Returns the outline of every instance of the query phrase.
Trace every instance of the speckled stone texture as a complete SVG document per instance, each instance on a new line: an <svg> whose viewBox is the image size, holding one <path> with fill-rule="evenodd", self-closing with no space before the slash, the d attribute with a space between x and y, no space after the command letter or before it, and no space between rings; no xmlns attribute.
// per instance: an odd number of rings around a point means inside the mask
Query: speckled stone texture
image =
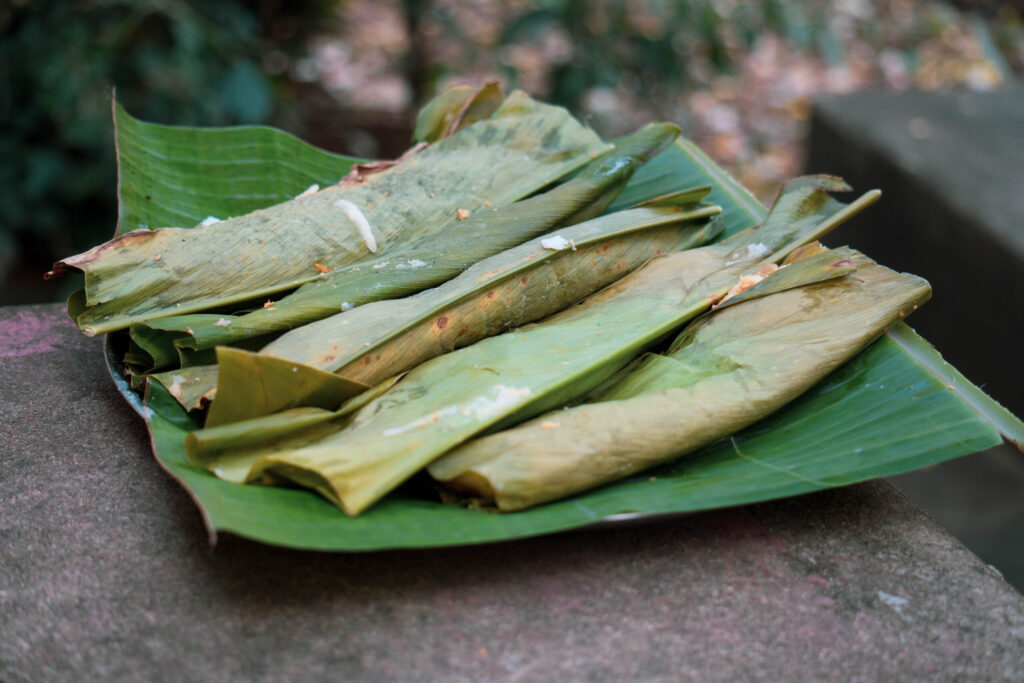
<svg viewBox="0 0 1024 683"><path fill-rule="evenodd" d="M794 499L629 527L581 532L481 547L335 555L281 550L226 536L211 550L197 510L182 490L154 463L141 422L116 393L104 369L99 341L82 338L56 306L0 308L0 491L0 681L133 681L596 680L734 680L744 677L774 680L1020 680L1024 675L1024 598L886 483L873 483Z"/></svg>

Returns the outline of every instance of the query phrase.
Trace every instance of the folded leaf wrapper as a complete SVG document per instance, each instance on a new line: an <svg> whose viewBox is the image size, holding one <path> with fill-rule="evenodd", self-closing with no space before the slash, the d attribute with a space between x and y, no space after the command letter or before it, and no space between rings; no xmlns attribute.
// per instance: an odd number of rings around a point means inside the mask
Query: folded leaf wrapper
<svg viewBox="0 0 1024 683"><path fill-rule="evenodd" d="M257 479L269 473L317 490L352 515L360 513L425 465L482 431L526 418L560 405L591 390L643 352L719 300L741 274L762 263L781 259L799 246L816 238L873 200L870 194L848 206L831 199L826 190L843 185L830 178L802 179L787 186L763 225L715 245L662 256L574 307L519 330L482 341L416 367L395 387L360 410L344 429L311 445L263 456L254 465L248 478Z"/></svg>
<svg viewBox="0 0 1024 683"><path fill-rule="evenodd" d="M501 89L497 81L491 81L477 88L469 85L459 85L445 89L423 107L418 116L413 134L413 142L432 142L450 135L467 126L492 114L502 102Z"/></svg>
<svg viewBox="0 0 1024 683"><path fill-rule="evenodd" d="M511 203L569 173L606 148L596 135L573 119L564 109L538 103L516 91L489 117L443 139L398 164L353 183L343 183L249 214L192 229L136 230L55 265L51 277L71 268L85 273L85 292L68 305L81 329L90 335L121 329L134 322L232 304L290 289L314 280L322 273L365 258L378 247L381 253L410 242L461 214Z"/></svg>
<svg viewBox="0 0 1024 683"><path fill-rule="evenodd" d="M287 374L291 369L280 361L320 371L332 378L371 385L434 357L559 311L629 272L659 254L704 243L717 233L703 222L719 210L715 207L703 207L684 212L673 208L637 209L610 214L561 230L551 238L538 238L475 264L458 277L438 287L407 298L372 303L289 332L255 354L236 350L218 350L218 365L233 381L217 380L216 397L209 410L206 426L216 426L293 407L308 406L331 408L335 406L314 403L296 386L294 391L277 391L274 410L254 403L252 397L268 393L259 386L278 368ZM206 395L213 388L202 384L192 392ZM544 246L555 239L560 249ZM244 363L246 370L232 368ZM156 376L166 382L166 373Z"/></svg>
<svg viewBox="0 0 1024 683"><path fill-rule="evenodd" d="M921 305L930 296L929 284L917 276L896 273L856 254L854 275L775 293L710 313L687 328L665 356L649 355L590 403L542 415L517 427L471 441L428 466L430 474L462 494L494 504L503 511L517 510L554 500L622 478L694 450L736 432L793 400L880 335L884 329Z"/></svg>
<svg viewBox="0 0 1024 683"><path fill-rule="evenodd" d="M617 142L615 147L585 166L573 178L541 194L504 206L478 211L461 220L456 218L411 242L382 255L337 268L300 287L296 292L242 315L203 314L175 315L132 325L132 339L149 354L150 361L137 369L146 372L185 360L178 355L185 350L201 350L280 333L367 303L406 296L446 281L474 263L562 225L570 225L601 214L639 167L665 148L678 134L678 128L670 124L651 124ZM689 192L683 197L685 205L694 205L706 192Z"/></svg>

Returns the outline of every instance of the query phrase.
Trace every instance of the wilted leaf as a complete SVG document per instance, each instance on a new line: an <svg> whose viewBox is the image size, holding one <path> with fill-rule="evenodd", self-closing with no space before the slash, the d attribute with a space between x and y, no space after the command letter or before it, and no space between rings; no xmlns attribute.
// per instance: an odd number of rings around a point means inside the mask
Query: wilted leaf
<svg viewBox="0 0 1024 683"><path fill-rule="evenodd" d="M601 214L638 168L677 137L679 129L669 124L652 124L619 141L614 149L591 162L572 179L542 194L499 208L486 208L463 220L454 219L414 241L384 255L332 270L288 295L242 315L214 315L201 313L165 317L131 326L134 341L150 355L151 362L143 362L138 369L144 372L178 363L180 349L201 350L283 332L370 302L405 296L446 281L474 263L562 225L570 224ZM692 190L684 196L692 206L707 193Z"/></svg>
<svg viewBox="0 0 1024 683"><path fill-rule="evenodd" d="M458 277L438 287L407 298L372 303L289 332L262 349L258 354L234 353L217 357L221 369L241 358L253 369L264 359L283 360L366 384L374 384L393 374L411 368L427 359L556 312L627 273L655 255L705 242L715 234L702 224L680 225L705 219L719 212L714 206L684 211L673 209L635 209L605 216L558 231L554 237L540 237L475 264ZM251 383L262 381L263 374L232 369L233 381L219 380L216 396L207 420L207 426L221 425L230 419L249 419L267 413L248 399L263 392ZM282 387L279 399L293 405L306 405L298 388L293 393ZM560 240L561 249L544 246L549 240ZM288 365L274 364L283 371Z"/></svg>
<svg viewBox="0 0 1024 683"><path fill-rule="evenodd" d="M363 259L379 245L383 252L410 242L451 219L457 211L504 205L523 197L580 166L603 147L593 132L573 120L564 109L538 104L519 92L511 94L494 116L426 148L407 162L373 175L361 184L330 187L265 209L197 229L167 228L134 231L55 265L54 275L73 268L85 272L85 309L75 320L88 335L112 331L142 320L222 306L269 295L315 280L321 272Z"/></svg>
<svg viewBox="0 0 1024 683"><path fill-rule="evenodd" d="M483 430L557 407L595 387L641 352L711 306L740 274L769 258L778 260L851 214L851 209L827 197L828 181L816 184L803 178L785 189L762 225L719 244L664 255L576 306L519 330L485 340L418 366L391 390L355 415L349 427L316 443L262 457L254 463L251 479L268 471L319 491L352 515L359 514L408 477L450 449Z"/></svg>
<svg viewBox="0 0 1024 683"><path fill-rule="evenodd" d="M811 278L818 285L790 288L715 311L694 322L678 338L665 356L649 355L590 402L569 409L552 411L514 428L476 439L429 465L430 474L462 493L497 505L501 510L517 510L570 495L619 479L660 464L743 429L796 398L926 300L931 290L926 282L915 276L896 273L857 255L855 276L835 278L835 270L822 272L831 276L826 282ZM803 262L813 274L817 261L851 260L850 254L832 255L824 252ZM796 263L778 273L798 269Z"/></svg>

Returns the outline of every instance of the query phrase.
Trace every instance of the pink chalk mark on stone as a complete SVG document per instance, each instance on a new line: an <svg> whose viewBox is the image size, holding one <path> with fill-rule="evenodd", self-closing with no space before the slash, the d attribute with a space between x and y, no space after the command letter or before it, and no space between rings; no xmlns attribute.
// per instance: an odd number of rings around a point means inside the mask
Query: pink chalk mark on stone
<svg viewBox="0 0 1024 683"><path fill-rule="evenodd" d="M828 586L830 582L826 578L817 574L811 574L807 576L807 580L812 583L815 583L821 585Z"/></svg>
<svg viewBox="0 0 1024 683"><path fill-rule="evenodd" d="M68 320L61 314L37 314L19 311L10 319L0 321L0 357L13 357L49 353L57 349L55 344L57 340L53 332L55 327Z"/></svg>

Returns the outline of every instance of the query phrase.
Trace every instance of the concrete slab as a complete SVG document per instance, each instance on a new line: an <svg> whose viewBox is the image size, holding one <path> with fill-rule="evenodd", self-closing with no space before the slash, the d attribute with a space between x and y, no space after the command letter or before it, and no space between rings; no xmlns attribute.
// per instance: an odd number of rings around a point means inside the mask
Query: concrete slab
<svg viewBox="0 0 1024 683"><path fill-rule="evenodd" d="M338 555L286 551L227 536L212 550L192 502L152 460L141 423L117 395L104 371L99 342L81 337L55 305L0 308L0 491L0 679L5 681L556 680L733 680L745 677L784 680L962 679L1019 680L1024 672L1024 598L888 484L879 482L783 501L617 529L588 531L481 547Z"/></svg>

